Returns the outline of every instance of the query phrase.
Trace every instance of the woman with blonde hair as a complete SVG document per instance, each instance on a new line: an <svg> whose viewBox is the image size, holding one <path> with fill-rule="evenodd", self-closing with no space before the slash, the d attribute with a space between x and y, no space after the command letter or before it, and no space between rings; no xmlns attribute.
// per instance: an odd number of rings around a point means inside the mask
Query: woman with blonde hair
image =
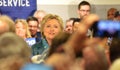
<svg viewBox="0 0 120 70"><path fill-rule="evenodd" d="M25 19L18 19L16 20L15 21L16 33L16 34L24 39L29 38L31 37L30 30L29 32L28 25Z"/></svg>
<svg viewBox="0 0 120 70"><path fill-rule="evenodd" d="M50 14L46 15L43 19L41 24L41 28L42 40L41 41L37 43L32 46L32 52L33 56L38 55L44 56L41 58L48 57L46 55L48 52L49 46L51 46L53 38L57 35L61 33L63 30L63 22L62 18L57 15ZM33 59L34 61L34 58Z"/></svg>

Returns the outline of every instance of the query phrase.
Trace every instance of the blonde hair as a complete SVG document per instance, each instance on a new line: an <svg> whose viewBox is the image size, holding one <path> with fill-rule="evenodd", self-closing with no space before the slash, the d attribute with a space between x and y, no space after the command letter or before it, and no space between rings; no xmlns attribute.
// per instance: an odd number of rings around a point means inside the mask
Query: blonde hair
<svg viewBox="0 0 120 70"><path fill-rule="evenodd" d="M52 19L56 19L60 25L61 31L63 31L63 22L62 18L57 15L49 14L47 14L43 19L41 23L41 32L44 38L43 31L44 27L46 22Z"/></svg>
<svg viewBox="0 0 120 70"><path fill-rule="evenodd" d="M28 38L32 37L31 36L27 22L25 19L16 19L15 22L16 25L18 22L21 22L25 27L27 33L26 34L27 39Z"/></svg>
<svg viewBox="0 0 120 70"><path fill-rule="evenodd" d="M10 17L5 15L1 15L0 17L0 21L6 23L8 26L8 32L11 32L15 33L15 27L14 22Z"/></svg>

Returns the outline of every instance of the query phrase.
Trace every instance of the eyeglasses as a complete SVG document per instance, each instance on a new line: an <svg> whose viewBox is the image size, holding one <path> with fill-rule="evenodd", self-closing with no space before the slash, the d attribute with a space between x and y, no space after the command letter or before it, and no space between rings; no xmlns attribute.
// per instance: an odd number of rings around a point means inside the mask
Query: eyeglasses
<svg viewBox="0 0 120 70"><path fill-rule="evenodd" d="M30 28L37 28L39 26L35 26L29 25Z"/></svg>
<svg viewBox="0 0 120 70"><path fill-rule="evenodd" d="M82 12L90 12L90 10L79 10Z"/></svg>

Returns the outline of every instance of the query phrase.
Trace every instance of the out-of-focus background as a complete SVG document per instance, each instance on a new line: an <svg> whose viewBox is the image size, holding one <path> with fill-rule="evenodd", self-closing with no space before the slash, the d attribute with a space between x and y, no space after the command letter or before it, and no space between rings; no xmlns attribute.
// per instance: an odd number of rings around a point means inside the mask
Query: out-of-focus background
<svg viewBox="0 0 120 70"><path fill-rule="evenodd" d="M37 9L44 10L49 13L52 13L60 15L63 19L64 20L68 19L70 17L78 17L77 14L77 5L82 1L84 0L37 0ZM120 0L85 0L88 1L92 6L92 11L91 9L92 13L95 13L99 15L101 19L106 19L107 15L107 10L112 7L117 8L119 11L120 9Z"/></svg>

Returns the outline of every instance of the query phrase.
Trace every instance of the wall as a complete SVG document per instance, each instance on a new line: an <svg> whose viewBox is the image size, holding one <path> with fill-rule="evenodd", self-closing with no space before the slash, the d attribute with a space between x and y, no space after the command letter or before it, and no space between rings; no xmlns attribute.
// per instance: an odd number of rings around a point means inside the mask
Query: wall
<svg viewBox="0 0 120 70"><path fill-rule="evenodd" d="M37 9L44 10L48 13L58 14L58 15L62 17L64 21L71 17L77 17L77 6L81 0L37 0ZM119 11L120 9L120 0L85 0L91 3L92 5L92 11L90 12L95 13L99 15L101 19L106 19L107 11L109 8L113 7L118 9Z"/></svg>
<svg viewBox="0 0 120 70"><path fill-rule="evenodd" d="M84 1L82 0L37 0L37 4L44 5L59 5L57 4L61 5L59 4L63 5L76 4L77 4L81 1ZM92 4L99 5L103 5L103 4L107 5L116 4L120 4L120 0L85 0L91 3Z"/></svg>

